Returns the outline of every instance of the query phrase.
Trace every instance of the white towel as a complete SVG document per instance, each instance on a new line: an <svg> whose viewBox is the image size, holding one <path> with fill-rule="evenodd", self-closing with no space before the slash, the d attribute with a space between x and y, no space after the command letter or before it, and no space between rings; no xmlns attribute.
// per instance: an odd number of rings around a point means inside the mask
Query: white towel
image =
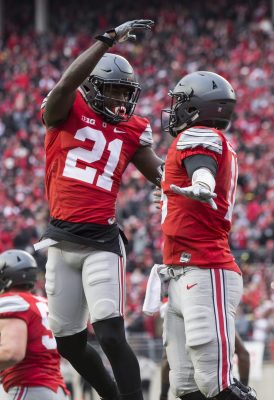
<svg viewBox="0 0 274 400"><path fill-rule="evenodd" d="M157 312L159 311L161 303L161 280L159 275L160 271L167 268L165 265L161 264L155 264L152 268L150 274L147 285L145 298L143 306L143 312L147 315L152 315Z"/></svg>
<svg viewBox="0 0 274 400"><path fill-rule="evenodd" d="M47 238L34 244L33 246L35 250L36 251L41 249L47 247L51 246L59 242L49 238Z"/></svg>

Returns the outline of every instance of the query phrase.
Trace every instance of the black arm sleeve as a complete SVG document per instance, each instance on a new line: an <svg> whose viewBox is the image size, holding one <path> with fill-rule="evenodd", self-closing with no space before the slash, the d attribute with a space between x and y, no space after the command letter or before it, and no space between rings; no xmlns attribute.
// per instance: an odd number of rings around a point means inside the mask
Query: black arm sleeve
<svg viewBox="0 0 274 400"><path fill-rule="evenodd" d="M190 156L188 157L183 160L184 167L186 168L188 176L191 180L194 171L200 168L206 168L210 170L214 177L216 176L218 166L216 160L215 162L214 158L206 155L200 154L196 154L198 155Z"/></svg>

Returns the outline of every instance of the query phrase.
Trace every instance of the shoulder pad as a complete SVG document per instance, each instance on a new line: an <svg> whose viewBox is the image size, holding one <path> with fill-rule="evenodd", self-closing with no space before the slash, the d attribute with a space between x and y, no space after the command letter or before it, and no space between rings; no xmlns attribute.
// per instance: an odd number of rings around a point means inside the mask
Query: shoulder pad
<svg viewBox="0 0 274 400"><path fill-rule="evenodd" d="M144 146L147 146L152 144L153 142L152 134L152 130L150 124L148 123L145 129L140 136L140 144Z"/></svg>
<svg viewBox="0 0 274 400"><path fill-rule="evenodd" d="M215 130L208 128L189 128L181 134L179 139L177 143L177 150L193 149L199 146L210 150L219 154L222 154L222 142L221 138Z"/></svg>
<svg viewBox="0 0 274 400"><path fill-rule="evenodd" d="M15 295L13 296L6 296L0 297L0 316L2 314L1 313L20 312L28 310L30 308L30 304L26 301L20 296L19 295Z"/></svg>

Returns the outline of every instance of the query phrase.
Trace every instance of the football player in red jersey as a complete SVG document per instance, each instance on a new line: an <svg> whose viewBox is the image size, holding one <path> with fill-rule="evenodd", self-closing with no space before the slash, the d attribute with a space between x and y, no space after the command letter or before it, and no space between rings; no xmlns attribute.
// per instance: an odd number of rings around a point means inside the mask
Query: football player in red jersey
<svg viewBox="0 0 274 400"><path fill-rule="evenodd" d="M164 239L163 248L163 260L170 279L168 294L169 299L164 321L164 336L168 360L170 367L170 386L176 397L186 400L199 400L212 397L217 400L256 400L256 393L233 378L232 373L232 362L235 346L235 313L242 294L242 276L228 245L228 236L230 229L237 182L237 158L235 152L226 138L222 130L227 128L230 123L236 100L236 96L230 83L218 74L205 71L199 71L187 75L179 81L171 94L171 108L162 111L162 123L164 130L170 132L175 138L168 151L162 181L162 227ZM165 112L169 115L168 122L165 126Z"/></svg>
<svg viewBox="0 0 274 400"><path fill-rule="evenodd" d="M49 328L47 300L41 296L37 296L31 293L37 278L37 265L35 259L27 252L20 250L9 250L0 254L0 335L1 339L0 348L0 375L3 386L9 400L63 400L68 399L66 386L60 372L60 356L57 351L57 345L52 333Z"/></svg>
<svg viewBox="0 0 274 400"><path fill-rule="evenodd" d="M132 67L126 59L118 55L106 52L114 44L134 37L132 31L152 28L153 20L136 20L127 22L96 37L97 41L72 63L45 100L42 106L43 120L47 130L45 139L46 165L45 183L51 218L49 226L37 248L48 245L48 259L46 267L46 288L49 305L49 321L57 341L58 350L95 389L103 399L117 399L119 394L113 381L107 372L98 354L87 342L87 322L89 314L97 338L111 365L122 400L142 400L140 373L137 358L126 341L124 326L125 274L125 251L121 233L115 220L115 204L123 173L130 161L152 182L159 185L161 175L159 169L163 162L153 151L151 128L147 119L133 114L140 92Z"/></svg>

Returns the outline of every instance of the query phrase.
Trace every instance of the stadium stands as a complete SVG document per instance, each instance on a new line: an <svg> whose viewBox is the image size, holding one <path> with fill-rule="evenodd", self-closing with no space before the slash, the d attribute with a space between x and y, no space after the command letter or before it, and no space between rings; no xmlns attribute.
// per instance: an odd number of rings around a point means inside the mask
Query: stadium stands
<svg viewBox="0 0 274 400"><path fill-rule="evenodd" d="M125 55L135 67L143 88L137 110L150 119L153 128L156 152L164 158L170 138L160 131L160 110L168 105L164 101L168 90L183 74L197 70L213 70L228 79L235 87L238 99L236 117L227 134L238 153L239 163L239 178L231 241L233 251L244 272L245 291L239 313L238 325L246 339L260 337L264 341L274 336L274 146L273 136L274 116L274 35L271 25L268 1L219 0L216 8L216 1L201 2L193 0L191 9L188 1L151 1L125 2L120 8L118 0L99 5L94 9L91 2L80 0L76 2L62 0L55 3L54 12L49 13L50 31L40 36L34 33L33 8L18 1L17 6L6 15L6 30L0 49L0 152L1 158L0 181L0 252L13 247L32 251L32 244L38 239L45 228L49 217L44 196L44 153L43 149L44 131L40 118L39 108L43 99L58 79L62 70L93 40L94 34L125 20L144 17L154 19L156 23L154 33L143 37L135 43L128 43L112 50ZM161 262L161 237L159 213L151 203L151 187L133 167L129 166L125 175L118 203L118 219L130 241L128 248L128 286L127 323L129 332L148 332L153 337L159 334L155 320L142 315L141 308L148 274L154 262ZM45 264L45 254L41 252L37 256ZM258 324L258 320L264 320L265 324Z"/></svg>

